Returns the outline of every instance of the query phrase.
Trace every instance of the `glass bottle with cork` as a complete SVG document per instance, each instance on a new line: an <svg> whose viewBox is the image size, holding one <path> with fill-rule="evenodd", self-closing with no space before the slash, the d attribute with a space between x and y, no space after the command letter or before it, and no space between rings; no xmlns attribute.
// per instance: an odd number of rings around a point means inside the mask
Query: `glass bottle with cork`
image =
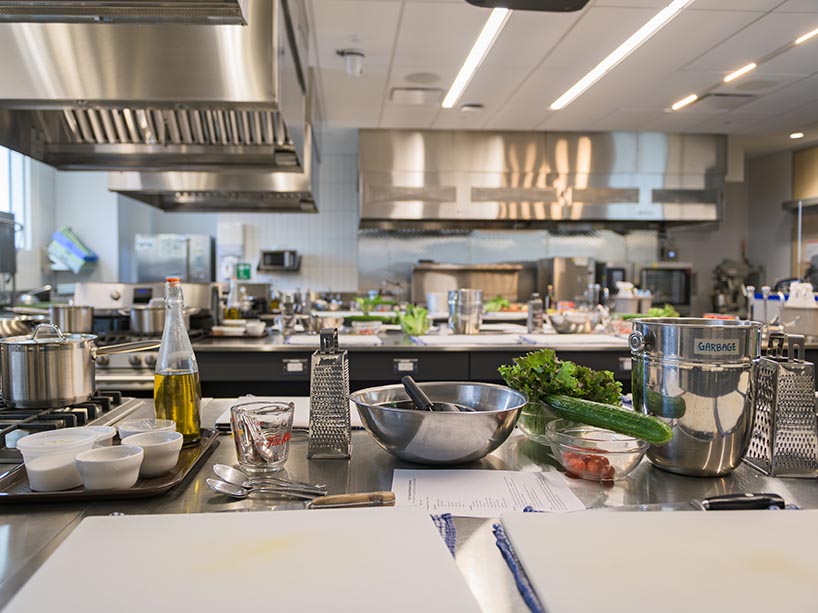
<svg viewBox="0 0 818 613"><path fill-rule="evenodd" d="M234 320L241 319L241 303L239 291L238 280L235 274L231 277L229 284L229 289L226 306L224 314L224 319L229 320Z"/></svg>
<svg viewBox="0 0 818 613"><path fill-rule="evenodd" d="M154 404L157 418L170 419L176 421L176 428L183 436L185 445L195 444L200 438L200 426L201 388L197 363L184 322L184 301L180 279L176 277L167 277L165 291L166 314L163 334L155 371L154 388Z"/></svg>

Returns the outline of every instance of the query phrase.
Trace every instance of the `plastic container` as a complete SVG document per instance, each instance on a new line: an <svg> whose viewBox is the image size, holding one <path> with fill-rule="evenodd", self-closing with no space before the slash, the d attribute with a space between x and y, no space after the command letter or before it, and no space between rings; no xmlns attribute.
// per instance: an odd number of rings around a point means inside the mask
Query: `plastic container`
<svg viewBox="0 0 818 613"><path fill-rule="evenodd" d="M175 431L176 425L174 420L145 418L143 419L131 420L120 423L118 426L119 435L121 440L133 435L145 432L158 431Z"/></svg>
<svg viewBox="0 0 818 613"><path fill-rule="evenodd" d="M83 483L74 464L74 458L80 453L91 449L96 441L98 434L90 429L82 428L70 428L42 432L23 437L17 441L17 447L22 454L31 487L34 491L58 491L77 487Z"/></svg>
<svg viewBox="0 0 818 613"><path fill-rule="evenodd" d="M97 433L97 437L94 446L94 448L111 446L113 438L117 432L115 428L110 426L87 426L83 428Z"/></svg>
<svg viewBox="0 0 818 613"><path fill-rule="evenodd" d="M75 459L77 469L82 479L83 486L88 490L113 489L128 489L136 483L144 455L143 448L127 445L107 447L93 449L78 454Z"/></svg>
<svg viewBox="0 0 818 613"><path fill-rule="evenodd" d="M585 479L597 481L613 481L623 479L638 466L650 445L646 442L634 437L562 419L558 419L546 424L546 435L551 445L553 455L571 475Z"/></svg>
<svg viewBox="0 0 818 613"><path fill-rule="evenodd" d="M155 431L136 434L122 440L122 445L136 446L144 449L144 458L139 473L141 477L156 477L167 473L177 464L183 441L183 434L173 431Z"/></svg>

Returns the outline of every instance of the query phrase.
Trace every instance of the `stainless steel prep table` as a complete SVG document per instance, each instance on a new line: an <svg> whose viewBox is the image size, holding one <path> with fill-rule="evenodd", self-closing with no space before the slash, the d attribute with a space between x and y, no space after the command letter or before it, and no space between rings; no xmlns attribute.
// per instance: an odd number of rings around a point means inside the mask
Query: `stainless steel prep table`
<svg viewBox="0 0 818 613"><path fill-rule="evenodd" d="M350 382L353 390L396 382L404 375L409 374L422 381L465 380L502 383L496 370L500 365L509 363L516 357L543 347L532 345L479 345L419 346L400 333L381 334L382 346L350 347ZM236 396L244 393L294 395L307 395L309 391L309 358L314 350L307 347L287 345L279 334L262 338L209 338L194 343L204 394L217 397ZM628 392L630 388L630 354L626 347L619 348L608 345L583 345L562 346L557 350L559 357L596 369L611 370Z"/></svg>
<svg viewBox="0 0 818 613"><path fill-rule="evenodd" d="M231 501L212 492L204 484L215 462L233 463L235 452L230 438L222 437L221 444L192 480L163 496L137 501L125 501L88 504L24 505L0 507L0 609L85 516L118 513L133 514L215 512L248 509L262 510L270 507L262 500ZM768 479L742 465L732 476L716 479L704 479L675 475L656 470L644 461L628 479L613 486L571 479L571 487L587 506L609 506L661 502L679 502L710 495L736 492L763 491L780 493L788 503L795 503L805 508L818 508L818 489L814 480ZM491 526L494 520L457 518L457 563L484 610L496 613L528 611L495 544ZM350 461L306 461L306 437L295 436L286 468L288 475L299 480L322 481L328 484L329 493L356 492L391 489L393 468L417 466L399 463L375 444L365 432L354 432L353 437L353 455ZM516 433L493 454L463 469L557 470L545 448ZM212 426L230 400L203 401L203 425ZM152 402L147 400L140 413L151 414ZM78 568L78 581L90 572Z"/></svg>

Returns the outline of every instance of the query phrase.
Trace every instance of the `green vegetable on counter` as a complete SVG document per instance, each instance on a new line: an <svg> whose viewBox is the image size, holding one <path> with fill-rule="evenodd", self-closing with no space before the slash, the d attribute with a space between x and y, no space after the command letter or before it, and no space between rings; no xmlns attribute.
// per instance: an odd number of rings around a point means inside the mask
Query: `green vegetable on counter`
<svg viewBox="0 0 818 613"><path fill-rule="evenodd" d="M407 305L405 313L401 313L398 317L399 322L404 333L414 336L425 334L430 329L430 321L428 318L429 311L425 308L412 305Z"/></svg>
<svg viewBox="0 0 818 613"><path fill-rule="evenodd" d="M505 382L514 389L526 393L531 402L544 402L547 396L563 395L590 400L607 404L620 404L622 389L621 383L615 380L612 371L599 371L567 361L560 360L554 351L549 349L543 349L514 359L513 364L501 366L498 370Z"/></svg>
<svg viewBox="0 0 818 613"><path fill-rule="evenodd" d="M485 302L484 303L483 308L484 312L497 312L505 308L510 307L510 302L506 299L499 295Z"/></svg>
<svg viewBox="0 0 818 613"><path fill-rule="evenodd" d="M509 387L527 394L531 403L541 403L559 416L569 420L594 426L637 437L655 444L664 444L670 440L671 430L665 423L655 417L620 408L622 388L610 371L599 371L567 361L560 360L552 349L544 349L514 359L513 364L501 366L498 371ZM550 421L546 413L539 418L535 415L530 415L526 422L528 429L542 436L546 424Z"/></svg>
<svg viewBox="0 0 818 613"><path fill-rule="evenodd" d="M635 437L656 445L662 445L670 441L672 437L672 430L667 424L657 418L610 405L562 395L547 396L545 401L549 408L561 417L576 422L582 423Z"/></svg>
<svg viewBox="0 0 818 613"><path fill-rule="evenodd" d="M651 307L646 314L622 314L620 318L626 320L644 317L660 317L665 318L680 317L680 313L670 304L666 304L662 307Z"/></svg>
<svg viewBox="0 0 818 613"><path fill-rule="evenodd" d="M375 296L374 298L366 297L356 297L355 300L365 315L369 315L373 311L375 311L376 307L382 305L394 306L396 302L384 299L380 296Z"/></svg>

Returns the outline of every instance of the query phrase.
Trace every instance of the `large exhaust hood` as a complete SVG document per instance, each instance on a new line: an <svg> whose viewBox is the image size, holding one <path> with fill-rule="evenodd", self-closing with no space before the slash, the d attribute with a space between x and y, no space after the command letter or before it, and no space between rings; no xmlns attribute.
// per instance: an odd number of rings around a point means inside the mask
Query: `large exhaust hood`
<svg viewBox="0 0 818 613"><path fill-rule="evenodd" d="M158 23L179 22L189 24L223 24L246 25L244 13L246 0L63 0L0 0L0 22L79 23Z"/></svg>
<svg viewBox="0 0 818 613"><path fill-rule="evenodd" d="M620 230L719 221L726 165L726 140L723 136L624 132L600 133L555 133L362 130L359 137L360 165L360 228L401 229L557 228L602 227Z"/></svg>
<svg viewBox="0 0 818 613"><path fill-rule="evenodd" d="M248 25L106 24L0 23L0 82L0 144L63 170L99 170L120 171L109 180L112 186L124 183L131 196L167 209L191 210L193 200L207 203L204 210L232 210L248 198L237 195L236 185L243 174L261 175L247 178L253 210L314 210L314 206L294 206L292 200L308 201L312 180L312 144L307 97L308 76L302 66L308 30L302 0L241 0L241 6ZM191 186L207 186L206 195L190 198ZM262 191L279 186L289 188L284 196ZM174 205L167 194L189 194ZM163 185L164 199L156 200L156 185ZM202 173L227 175L227 179L204 178ZM122 178L121 171L151 176ZM140 197L136 185L145 185L145 197ZM231 186L220 197L219 184ZM268 175L280 173L293 175L283 179ZM201 6L227 2L198 2Z"/></svg>

